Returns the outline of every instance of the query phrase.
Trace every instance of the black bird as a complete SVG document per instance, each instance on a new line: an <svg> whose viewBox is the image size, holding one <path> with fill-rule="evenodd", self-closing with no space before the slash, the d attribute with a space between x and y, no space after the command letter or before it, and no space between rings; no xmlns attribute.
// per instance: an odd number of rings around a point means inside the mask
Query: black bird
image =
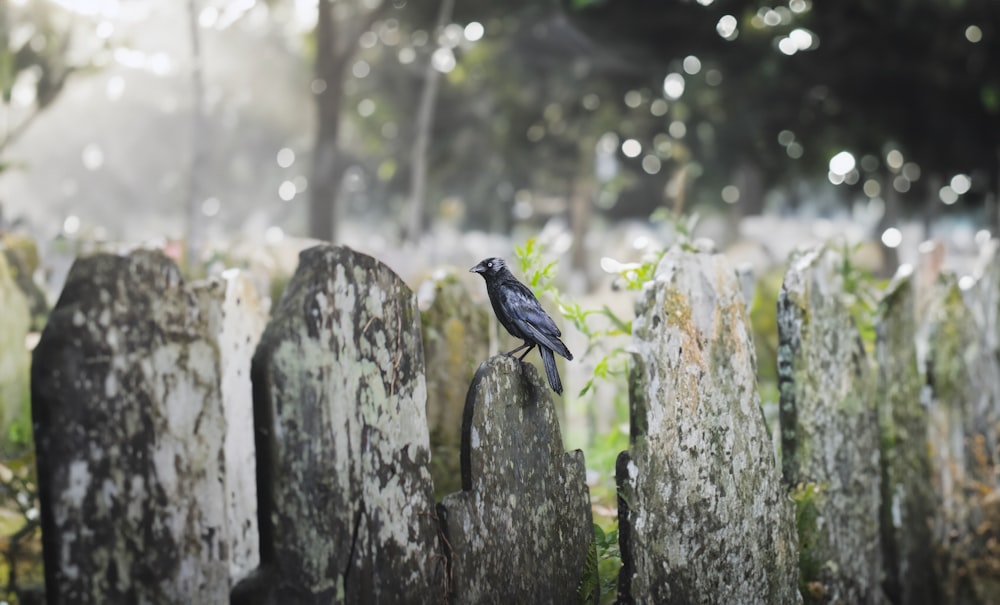
<svg viewBox="0 0 1000 605"><path fill-rule="evenodd" d="M503 259L496 257L484 259L469 271L481 274L486 283L488 295L497 318L504 327L511 335L524 341L522 345L504 354L509 356L523 349L528 348L518 359L522 359L537 345L543 361L549 384L554 391L561 394L563 389L555 362L553 352L557 353L568 360L573 360L573 355L559 338L562 334L553 320L543 309L532 291L513 276Z"/></svg>

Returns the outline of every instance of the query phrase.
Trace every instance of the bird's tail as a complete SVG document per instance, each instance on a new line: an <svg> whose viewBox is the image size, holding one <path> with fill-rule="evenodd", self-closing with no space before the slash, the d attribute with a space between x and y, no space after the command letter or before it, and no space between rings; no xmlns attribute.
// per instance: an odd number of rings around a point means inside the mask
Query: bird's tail
<svg viewBox="0 0 1000 605"><path fill-rule="evenodd" d="M549 385L556 393L561 394L563 389L560 377L558 372L554 355L552 350L544 346L539 346L539 351L542 358Z"/></svg>

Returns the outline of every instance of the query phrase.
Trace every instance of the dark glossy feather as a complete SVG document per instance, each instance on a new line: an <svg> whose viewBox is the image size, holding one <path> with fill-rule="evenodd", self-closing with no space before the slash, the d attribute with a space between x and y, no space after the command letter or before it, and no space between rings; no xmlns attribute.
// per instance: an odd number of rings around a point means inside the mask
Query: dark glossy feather
<svg viewBox="0 0 1000 605"><path fill-rule="evenodd" d="M560 339L561 333L554 321L544 310L532 291L513 276L501 258L487 258L469 270L482 275L486 283L489 297L496 316L500 322L509 333L525 342L524 346L507 353L508 355L523 348L530 349L537 346L543 361L549 384L555 392L562 393L562 388L553 353L559 354L569 360L573 359L572 354Z"/></svg>

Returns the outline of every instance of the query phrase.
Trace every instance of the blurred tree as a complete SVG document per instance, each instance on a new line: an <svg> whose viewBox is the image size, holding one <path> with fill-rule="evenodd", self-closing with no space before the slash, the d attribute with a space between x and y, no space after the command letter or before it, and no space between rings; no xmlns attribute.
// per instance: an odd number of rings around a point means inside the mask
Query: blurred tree
<svg viewBox="0 0 1000 605"><path fill-rule="evenodd" d="M11 6L9 2L3 0L0 4L0 87L3 104L3 130L0 134L0 171L6 166L8 160L2 159L2 154L59 95L68 79L76 71L90 65L72 65L69 52L73 31L70 23L60 23L59 10L43 1ZM18 107L14 108L15 94Z"/></svg>
<svg viewBox="0 0 1000 605"><path fill-rule="evenodd" d="M877 3L859 0L824 3L794 0L774 5L757 0L699 1L638 0L629 4L599 0L562 0L573 21L611 51L628 56L655 75L684 70L686 84L682 98L691 105L691 119L711 124L718 137L710 159L733 182L747 181L747 174L758 173L760 182L749 189L767 189L801 173L824 174L834 153L847 148L857 157L873 157L856 171L887 180L882 190L894 186L916 208L928 197L937 198L939 193L911 185L897 161L887 166L886 154L895 148L920 168L925 177L935 173L946 182L957 172L973 175L970 198L981 201L983 193L997 194L1000 166L1000 11L992 0L913 0ZM687 70L688 57L694 57L703 69L692 73ZM719 94L698 96L715 81ZM853 176L859 190L867 179Z"/></svg>
<svg viewBox="0 0 1000 605"><path fill-rule="evenodd" d="M409 3L398 13L399 21L389 19L374 28L379 40L394 41L364 50L362 55L372 66L371 74L353 83L351 99L365 115L354 122L367 142L364 146L388 195L409 199L422 161L426 163L427 208L419 213L423 220L437 211L453 214L453 201L460 198L466 226L506 231L514 219L529 220L568 212L567 199L587 200L574 206L588 212L598 188L593 178L597 140L623 121L622 98L629 86L647 79L644 73L598 49L568 23L554 3L522 2L505 3L465 2L455 7L454 21L439 29L426 3ZM429 146L424 154L414 153L422 132L421 106L412 102L428 89L426 65L413 59L437 53L436 78L445 77L435 101L440 120L433 120L428 138L443 144ZM585 90L592 99L580 101ZM436 202L450 199L443 209Z"/></svg>
<svg viewBox="0 0 1000 605"><path fill-rule="evenodd" d="M424 229L427 168L427 155L431 140L431 132L440 82L441 70L435 65L435 61L448 60L437 53L441 52L435 43L432 52L427 53L423 87L417 111L415 139L410 159L412 166L410 188L410 210L406 236L412 241L419 241ZM454 0L441 0L438 14L433 33L434 37L439 36L452 17L454 6Z"/></svg>
<svg viewBox="0 0 1000 605"><path fill-rule="evenodd" d="M359 36L368 31L389 5L382 0L362 0L348 1L319 0L317 23L314 32L315 47L313 92L315 96L317 111L317 130L314 142L312 175L310 179L309 222L309 234L318 239L335 240L338 218L337 205L339 190L345 168L340 146L341 118L345 94L344 86L350 73L350 61L357 53Z"/></svg>
<svg viewBox="0 0 1000 605"><path fill-rule="evenodd" d="M885 220L894 220L898 207L924 200L930 173L946 181L959 170L971 174L974 184L966 199L995 189L996 153L996 119L993 19L981 0L869 6L860 0L815 7L806 0L768 7L758 0L688 1L639 0L631 4L598 0L494 3L472 0L455 5L452 22L440 28L438 3L397 2L393 14L366 33L361 55L372 68L346 86L351 122L363 142L365 174L375 178L381 195L370 196L390 216L409 217L397 226L413 231L414 217L450 215L460 206L465 226L505 231L516 221L541 221L551 216L567 216L579 244L595 210L613 217L643 216L669 201L675 206L731 203L745 215L762 212L765 193L781 187L788 205L795 205L803 181L826 180L831 156L847 148L859 162L837 192L878 197L887 205ZM428 105L415 102L443 76L434 104L440 120L426 120ZM447 60L428 78L426 63L415 59L437 52ZM424 192L420 209L405 205L416 189ZM905 155L907 170L886 155L894 149ZM945 36L934 28L945 21L953 35ZM421 139L441 142L422 151ZM964 108L972 99L979 103L974 112ZM941 126L959 121L959 130Z"/></svg>
<svg viewBox="0 0 1000 605"><path fill-rule="evenodd" d="M191 109L191 153L189 162L187 204L187 217L184 258L185 269L190 270L199 264L204 236L204 229L201 209L202 197L201 172L204 168L206 153L206 112L201 33L198 21L199 13L199 2L195 0L188 0L186 7L190 40L192 104Z"/></svg>

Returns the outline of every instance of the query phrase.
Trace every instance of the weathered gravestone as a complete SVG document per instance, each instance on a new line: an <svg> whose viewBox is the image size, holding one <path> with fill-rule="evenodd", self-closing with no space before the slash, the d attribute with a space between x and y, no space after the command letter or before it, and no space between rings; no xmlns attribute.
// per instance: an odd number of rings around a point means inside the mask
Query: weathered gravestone
<svg viewBox="0 0 1000 605"><path fill-rule="evenodd" d="M638 304L633 329L634 354L630 380L632 442L629 450L619 456L617 467L619 491L619 526L623 566L619 578L619 603L712 603L781 604L799 602L796 539L791 505L783 488L756 388L754 351L740 285L735 272L721 255L692 253L673 248L664 256Z"/></svg>
<svg viewBox="0 0 1000 605"><path fill-rule="evenodd" d="M429 447L425 408L426 395L418 309L414 295L392 271L374 259L342 247L323 245L302 251L297 269L272 315L253 360L253 384L258 453L262 569L234 589L232 603L307 604L348 603L431 603L444 598L444 561L440 551L429 464Z"/></svg>
<svg viewBox="0 0 1000 605"><path fill-rule="evenodd" d="M783 473L797 503L801 573L806 595L814 602L881 603L882 559L879 538L880 477L878 415L874 404L872 372L851 314L843 300L842 255L826 247L819 247L793 255L778 301L778 322L779 416L781 427Z"/></svg>
<svg viewBox="0 0 1000 605"><path fill-rule="evenodd" d="M240 371L246 384L250 353L243 340L252 339L261 319L251 300L234 300L229 294L242 288L238 281L185 286L175 264L158 252L141 251L125 256L101 254L77 260L33 356L32 388L48 603L223 603L228 597L231 577L255 563L255 519L252 467L232 464L226 456L252 447L252 432L227 437L230 426L251 414L251 401L225 382Z"/></svg>
<svg viewBox="0 0 1000 605"><path fill-rule="evenodd" d="M934 485L938 498L938 508L934 526L935 552L945 596L943 602L977 604L996 603L1000 598L1000 549L995 545L1000 537L1000 509L997 505L997 475L996 452L998 403L994 399L998 381L997 361L982 334L976 311L972 308L953 274L942 273L931 296L928 314L927 366L928 402Z"/></svg>
<svg viewBox="0 0 1000 605"><path fill-rule="evenodd" d="M462 491L447 496L439 506L446 539L454 603L522 603L545 604L578 602L576 593L593 540L593 527L582 451L564 452L557 416L550 391L533 366L505 356L495 356L479 367L469 391L462 422Z"/></svg>
<svg viewBox="0 0 1000 605"><path fill-rule="evenodd" d="M916 344L916 299L911 271L900 271L887 288L879 304L876 320L876 354L879 368L877 398L880 421L882 450L881 536L886 578L883 584L890 601L902 605L934 605L943 601L933 564L931 525L934 518L935 502L928 449L928 414L921 400L923 375L918 366Z"/></svg>
<svg viewBox="0 0 1000 605"><path fill-rule="evenodd" d="M427 384L427 419L429 424L431 451L431 470L438 499L461 488L459 453L461 437L461 419L466 398L467 389L480 362L488 356L490 333L490 319L486 308L473 303L466 287L454 273L433 276L422 284L418 296L421 307L422 332Z"/></svg>
<svg viewBox="0 0 1000 605"><path fill-rule="evenodd" d="M1000 239L992 238L981 246L976 269L977 279L974 293L976 304L974 309L977 322L981 328L981 334L986 346L986 350L991 352L996 358L1000 360Z"/></svg>

